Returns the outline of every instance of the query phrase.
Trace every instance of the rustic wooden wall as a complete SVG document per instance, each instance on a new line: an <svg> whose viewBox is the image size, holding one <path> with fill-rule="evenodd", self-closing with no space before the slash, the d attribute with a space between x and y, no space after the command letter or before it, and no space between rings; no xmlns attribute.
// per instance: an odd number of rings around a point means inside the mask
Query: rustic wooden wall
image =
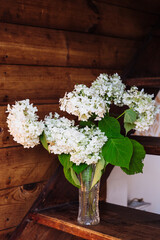
<svg viewBox="0 0 160 240"><path fill-rule="evenodd" d="M34 0L0 0L0 116L0 212L1 216L0 221L0 238L8 239L9 234L19 223L41 190L45 182L56 169L58 165L57 159L49 154L39 146L32 149L27 150L15 143L7 131L6 120L6 106L15 102L15 100L20 100L28 98L38 106L41 118L50 111L58 111L58 101L59 97L63 97L64 93L72 89L75 83L83 83L88 84L95 79L98 74L103 72L112 73L116 72L121 73L134 55L145 36L158 19L158 8L160 8L160 4L158 0L153 1L151 6L150 1L102 0Z"/></svg>

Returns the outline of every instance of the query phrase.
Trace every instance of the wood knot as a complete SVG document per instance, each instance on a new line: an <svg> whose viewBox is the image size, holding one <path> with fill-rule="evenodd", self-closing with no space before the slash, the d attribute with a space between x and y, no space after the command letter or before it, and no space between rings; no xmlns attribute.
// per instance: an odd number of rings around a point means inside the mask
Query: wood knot
<svg viewBox="0 0 160 240"><path fill-rule="evenodd" d="M9 175L7 182L6 183L7 185L11 184L11 177Z"/></svg>
<svg viewBox="0 0 160 240"><path fill-rule="evenodd" d="M23 187L24 190L31 191L35 189L36 189L37 185L37 183L32 183L30 184L24 184Z"/></svg>

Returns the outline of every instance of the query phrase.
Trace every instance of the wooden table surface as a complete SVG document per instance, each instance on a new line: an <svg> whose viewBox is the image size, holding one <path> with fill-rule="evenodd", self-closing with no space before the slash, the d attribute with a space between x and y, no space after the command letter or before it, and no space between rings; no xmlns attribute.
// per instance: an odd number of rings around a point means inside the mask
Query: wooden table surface
<svg viewBox="0 0 160 240"><path fill-rule="evenodd" d="M43 210L37 213L33 213L30 217L36 222L71 234L85 239L104 240L102 239L111 240L123 239L126 240L160 240L160 215L138 210L133 209L116 205L100 202L100 216L101 220L99 225L93 226L82 226L77 223L78 203L68 203L54 207L49 209Z"/></svg>

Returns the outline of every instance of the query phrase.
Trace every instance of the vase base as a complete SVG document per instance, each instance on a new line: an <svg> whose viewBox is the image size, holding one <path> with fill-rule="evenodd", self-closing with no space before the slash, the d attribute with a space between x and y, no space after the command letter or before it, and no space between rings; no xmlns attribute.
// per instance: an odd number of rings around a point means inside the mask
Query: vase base
<svg viewBox="0 0 160 240"><path fill-rule="evenodd" d="M100 223L100 219L99 218L91 220L92 219L87 219L89 220L85 219L85 220L77 218L77 222L81 225L85 225L89 226L94 225L98 225Z"/></svg>

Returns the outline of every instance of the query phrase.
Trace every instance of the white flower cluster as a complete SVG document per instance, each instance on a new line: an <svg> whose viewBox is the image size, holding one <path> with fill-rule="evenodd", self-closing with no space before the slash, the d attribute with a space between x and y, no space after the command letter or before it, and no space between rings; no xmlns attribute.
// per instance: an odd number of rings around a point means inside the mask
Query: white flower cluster
<svg viewBox="0 0 160 240"><path fill-rule="evenodd" d="M44 125L42 121L38 121L38 117L36 114L37 110L38 111L36 107L33 107L33 104L30 104L28 99L25 100L16 102L12 107L8 104L7 113L8 113L7 122L10 134L14 137L14 140L18 143L22 144L25 148L33 147L38 144L39 144L39 137L42 133L44 128Z"/></svg>
<svg viewBox="0 0 160 240"><path fill-rule="evenodd" d="M114 105L122 106L123 104L122 99L125 88L125 84L123 84L121 79L119 75L116 73L111 76L110 76L106 74L100 74L97 78L92 84L91 89L93 89L97 94L98 95L104 98L105 102L109 105L108 106L112 103L116 104Z"/></svg>
<svg viewBox="0 0 160 240"><path fill-rule="evenodd" d="M121 106L122 104L122 97L125 89L125 85L122 82L118 74L115 74L111 76L109 76L106 74L100 74L100 75L92 84L90 88L89 88L85 85L75 85L74 90L71 92L65 94L64 98L60 98L60 109L76 116L78 116L78 120L87 121L92 115L96 116L95 120L101 120L104 116L106 112L109 112L111 102L112 103L116 105Z"/></svg>
<svg viewBox="0 0 160 240"><path fill-rule="evenodd" d="M144 94L144 89L140 90L142 91L138 91L138 88L134 86L129 89L131 90L126 91L123 96L123 103L133 110L137 113L137 118L135 122L135 130L142 131L148 130L150 125L152 125L154 122L158 109L155 104L155 101L151 99L155 96L152 93L152 95L145 93Z"/></svg>
<svg viewBox="0 0 160 240"><path fill-rule="evenodd" d="M74 125L74 121L72 121L64 117L59 118L59 116L56 112L53 119L52 117L52 113L50 113L48 117L47 115L44 120L45 128L44 130L48 144L48 148L51 153L57 154L66 153L64 154L69 154L76 146L77 139L81 139L82 137L80 133L78 131L78 127L75 127Z"/></svg>
<svg viewBox="0 0 160 240"><path fill-rule="evenodd" d="M79 130L83 135L84 136L82 140L77 142L77 147L73 153L71 153L71 161L78 165L81 163L85 163L88 165L92 164L96 164L101 157L100 156L102 149L103 146L107 140L107 138L103 132L102 133L98 127L93 127L89 128L87 125L86 127Z"/></svg>
<svg viewBox="0 0 160 240"><path fill-rule="evenodd" d="M94 114L97 116L95 120L99 120L104 117L104 115L106 112L107 105L106 104L102 97L101 97L91 88L89 88L85 85L75 85L74 90L71 92L65 94L64 98L61 98L60 101L60 109L63 111L65 111L72 114L76 116L78 116L78 120L86 121Z"/></svg>
<svg viewBox="0 0 160 240"><path fill-rule="evenodd" d="M100 129L96 127L92 128L86 127L82 129L78 129L78 127L74 125L74 121L71 121L64 117L59 118L59 115L56 113L53 119L51 112L50 115L46 117L45 118L45 133L47 141L49 145L48 146L50 152L56 154L60 154L64 153L66 154L70 154L71 156L70 160L76 164L77 166L81 163L85 163L89 165L89 164L96 163L100 158L101 149L104 144L107 140L107 138L104 134L104 133L100 131Z"/></svg>

